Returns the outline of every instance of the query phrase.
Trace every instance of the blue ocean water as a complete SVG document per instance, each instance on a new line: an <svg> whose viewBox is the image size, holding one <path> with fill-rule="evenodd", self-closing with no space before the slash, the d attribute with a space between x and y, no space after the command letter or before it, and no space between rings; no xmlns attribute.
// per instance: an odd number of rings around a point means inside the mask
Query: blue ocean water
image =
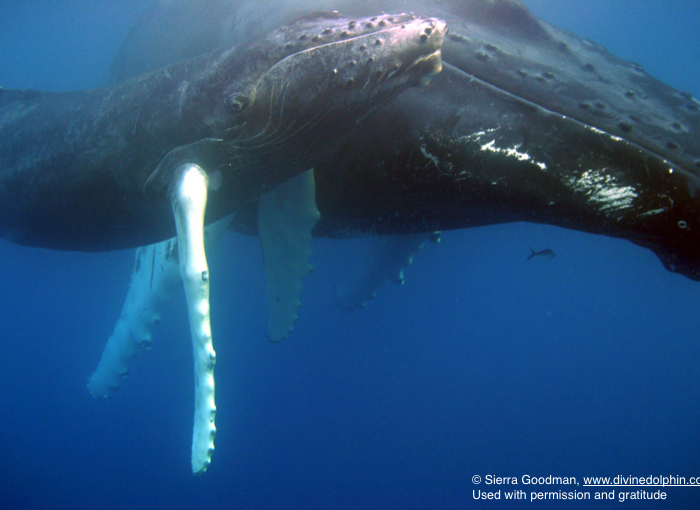
<svg viewBox="0 0 700 510"><path fill-rule="evenodd" d="M334 305L332 291L367 242L314 240L314 274L306 279L300 320L291 338L276 346L266 340L265 290L260 249L255 239L230 236L209 256L212 273L212 316L217 354L217 439L213 465L203 477L192 477L189 464L193 402L192 360L184 298L175 298L155 336L153 350L140 356L129 379L115 398L103 403L90 398L85 385L120 312L131 269L132 251L87 254L31 249L0 241L0 336L0 509L109 509L272 508L407 509L521 508L531 504L551 508L609 508L619 502L474 501L474 490L505 492L509 487L473 483L472 476L576 476L583 484L583 476L700 476L700 317L700 285L663 269L655 255L629 243L540 225L515 224L444 233L440 246L428 244L407 273L405 286L386 285L365 310L345 314ZM110 59L148 2L107 0L0 2L0 85L9 88L37 88L61 91L104 84ZM617 55L635 61L667 83L700 97L700 4L689 0L529 0L524 3L545 20L599 43ZM698 509L700 489L670 487L665 501L625 503L636 508ZM555 259L525 262L530 247L554 249ZM525 492L553 490L547 486L524 486Z"/></svg>

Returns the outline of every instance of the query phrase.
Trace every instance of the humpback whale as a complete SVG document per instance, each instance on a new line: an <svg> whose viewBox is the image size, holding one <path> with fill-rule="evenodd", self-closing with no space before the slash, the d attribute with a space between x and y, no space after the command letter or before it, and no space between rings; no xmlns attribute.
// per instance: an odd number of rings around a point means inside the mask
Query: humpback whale
<svg viewBox="0 0 700 510"><path fill-rule="evenodd" d="M382 244L372 264L352 276L336 290L336 302L345 309L359 308L386 279L401 281L412 256L437 231L521 221L544 223L625 239L654 251L668 269L700 281L700 252L697 191L700 162L700 102L656 80L637 65L617 58L590 41L585 41L535 18L518 1L468 1L410 2L417 13L444 18L451 30L443 45L443 72L425 89L407 91L381 107L370 124L355 132L337 151L320 161L305 179L311 179L319 217L309 210L311 234L318 237L399 236ZM126 371L138 347L138 339L152 333L149 323L136 310L158 313L163 295L177 277L176 261L166 256L173 245L143 247L137 254L133 279L123 313L90 384L106 395L118 387L120 371ZM287 336L296 318L301 277L308 273L308 241L265 248L269 235L260 232L261 211L268 211L267 199L241 209L229 223L216 226L212 239L228 228L243 233L261 234L269 288L270 338L276 341ZM121 79L149 62L132 58L135 53L148 55L160 66L163 55L146 50L169 33L157 25L171 19L172 5L163 1L135 28L114 63L112 79ZM254 9L249 2L211 2L206 3L231 30L202 25L207 32L216 32L215 44L245 39L250 32L248 12ZM261 19L270 23L298 13L298 3L277 1ZM339 6L359 16L367 10L363 2L326 2L325 7ZM281 292L269 283L283 280L290 275L292 289ZM306 233L287 227L285 231L300 237ZM395 1L372 5L390 9ZM200 41L208 38L192 33Z"/></svg>
<svg viewBox="0 0 700 510"><path fill-rule="evenodd" d="M337 147L349 133L376 108L410 86L428 83L441 69L440 47L447 28L442 21L405 14L348 19L333 12L308 14L242 46L227 46L105 88L67 93L0 89L0 236L16 243L50 248L91 251L133 247L177 235L177 258L187 298L195 365L195 411L191 459L193 473L205 472L211 460L215 437L214 368L216 357L213 347L209 313L209 274L204 247L204 224L230 214L308 168Z"/></svg>
<svg viewBox="0 0 700 510"><path fill-rule="evenodd" d="M316 0L310 3L282 0L254 8L250 1L208 0L202 4L158 2L133 30L113 62L112 79L119 79L174 58L192 43L174 40L164 26L177 27L183 12L216 12L217 23L202 25L187 36L213 45L244 40L259 29L259 23L275 23L310 7L336 8L358 16L371 8L390 9L400 5L421 14L441 16L451 28L443 47L444 72L425 90L406 92L384 106L371 123L351 136L338 151L315 167L316 200L321 216L312 233L319 236L411 234L520 221L544 223L628 240L653 251L669 270L700 281L700 248L697 192L700 174L700 103L687 92L675 90L646 73L639 65L619 59L591 41L583 40L534 17L522 3L513 0L411 1ZM255 233L256 209L254 205L236 216L234 229ZM148 51L155 47L172 47L172 53Z"/></svg>

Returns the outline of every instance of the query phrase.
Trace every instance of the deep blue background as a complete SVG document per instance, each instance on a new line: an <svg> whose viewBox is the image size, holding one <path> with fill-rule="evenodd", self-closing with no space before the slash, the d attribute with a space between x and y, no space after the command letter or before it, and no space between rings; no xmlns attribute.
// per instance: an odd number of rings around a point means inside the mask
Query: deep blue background
<svg viewBox="0 0 700 510"><path fill-rule="evenodd" d="M192 361L184 298L178 295L158 331L152 352L142 355L119 395L107 403L91 399L85 385L119 314L131 271L132 251L88 255L31 249L0 242L0 509L379 508L507 508L506 502L474 502L471 490L498 488L471 484L472 475L518 476L700 475L700 284L667 272L653 254L628 243L529 223L444 233L441 245L428 245L407 273L405 286L388 285L364 311L344 314L333 305L332 290L364 247L365 241L313 241L315 272L305 282L300 322L290 340L275 346L266 341L265 287L257 240L230 236L211 254L213 323L217 353L217 442L213 465L204 477L191 477L189 463L193 401ZM84 1L0 2L0 86L62 90L99 86L104 82L111 57L146 3L142 1ZM539 16L634 61L673 86L700 96L700 6L691 0L531 0L526 2ZM626 503L637 508L699 508L700 489L669 488L666 503ZM555 249L555 260L525 262L529 247ZM538 503L548 508L602 508L619 504Z"/></svg>

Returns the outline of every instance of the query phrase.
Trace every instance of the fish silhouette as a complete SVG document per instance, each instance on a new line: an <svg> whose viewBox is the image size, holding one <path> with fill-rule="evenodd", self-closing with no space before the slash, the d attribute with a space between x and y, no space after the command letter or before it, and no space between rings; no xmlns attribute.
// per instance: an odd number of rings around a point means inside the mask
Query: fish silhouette
<svg viewBox="0 0 700 510"><path fill-rule="evenodd" d="M535 257L539 257L543 259L551 259L555 257L555 253L551 249L547 248L541 251L537 252L536 252L531 248L530 247L531 255L526 259L529 260Z"/></svg>

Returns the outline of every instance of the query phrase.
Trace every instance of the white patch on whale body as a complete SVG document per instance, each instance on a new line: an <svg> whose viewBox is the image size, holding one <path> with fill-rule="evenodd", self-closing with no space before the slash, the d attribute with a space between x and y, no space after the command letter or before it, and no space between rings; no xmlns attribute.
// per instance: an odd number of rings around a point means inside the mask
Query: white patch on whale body
<svg viewBox="0 0 700 510"><path fill-rule="evenodd" d="M426 146L424 143L420 148L422 154L431 162L438 168L439 168L439 158L433 154L427 151Z"/></svg>
<svg viewBox="0 0 700 510"><path fill-rule="evenodd" d="M574 192L581 193L587 195L587 199L600 205L599 210L606 213L614 211L618 211L631 208L634 200L638 195L632 186L619 186L615 177L601 173L607 169L597 170L590 169L579 176L581 177L570 177L566 182Z"/></svg>
<svg viewBox="0 0 700 510"><path fill-rule="evenodd" d="M507 148L496 147L496 138L490 142L481 146L481 151L488 151L517 159L519 161L531 161L542 170L546 170L547 168L546 164L535 160L527 153L519 151L521 144L517 144Z"/></svg>
<svg viewBox="0 0 700 510"><path fill-rule="evenodd" d="M493 132L496 131L496 128L491 128L486 131L482 131L475 133L474 133L467 138L470 138L479 139L484 136Z"/></svg>
<svg viewBox="0 0 700 510"><path fill-rule="evenodd" d="M651 210L639 215L638 218L642 218L650 216L652 216L666 212L667 208L661 208L657 209Z"/></svg>
<svg viewBox="0 0 700 510"><path fill-rule="evenodd" d="M178 89L179 94L178 101L178 114L182 117L184 106L188 100L190 89L190 83L187 81L183 81L180 85Z"/></svg>
<svg viewBox="0 0 700 510"><path fill-rule="evenodd" d="M595 133L600 134L606 134L605 131L603 131L593 126L586 126L587 128Z"/></svg>

